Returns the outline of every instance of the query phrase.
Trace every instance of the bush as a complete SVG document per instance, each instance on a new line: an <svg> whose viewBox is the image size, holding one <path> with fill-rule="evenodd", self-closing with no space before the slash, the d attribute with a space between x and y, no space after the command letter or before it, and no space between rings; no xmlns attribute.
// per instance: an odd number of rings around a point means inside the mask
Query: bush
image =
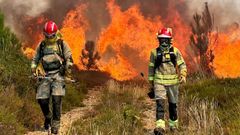
<svg viewBox="0 0 240 135"><path fill-rule="evenodd" d="M21 108L23 105L23 103L21 99L19 98L15 92L15 90L14 86L10 86L5 89L1 89L0 94L0 103L1 101L0 108L0 134L10 134L23 133L24 130L23 125L18 122L18 120L17 115L20 110L18 109Z"/></svg>

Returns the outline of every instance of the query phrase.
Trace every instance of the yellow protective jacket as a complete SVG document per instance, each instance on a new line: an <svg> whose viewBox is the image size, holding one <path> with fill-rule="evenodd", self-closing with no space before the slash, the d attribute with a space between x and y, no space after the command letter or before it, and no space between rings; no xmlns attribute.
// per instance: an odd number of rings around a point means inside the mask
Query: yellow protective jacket
<svg viewBox="0 0 240 135"><path fill-rule="evenodd" d="M186 78L187 70L186 65L184 60L179 50L175 47L173 47L173 51L176 57L175 62L176 60L176 68L173 63L170 59L170 52L168 51L161 51L162 57L162 61L159 67L155 67L156 65L157 54L157 50L155 49L154 48L151 52L149 66L149 76L148 80L155 83L161 84L166 86L179 84L179 75L185 76Z"/></svg>

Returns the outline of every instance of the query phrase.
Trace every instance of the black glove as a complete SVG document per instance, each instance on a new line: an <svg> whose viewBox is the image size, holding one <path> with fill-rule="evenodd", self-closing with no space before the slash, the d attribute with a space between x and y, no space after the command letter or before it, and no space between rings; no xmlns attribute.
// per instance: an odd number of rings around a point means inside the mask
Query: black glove
<svg viewBox="0 0 240 135"><path fill-rule="evenodd" d="M150 99L154 99L155 97L154 89L155 88L151 87L149 93L148 91L148 96Z"/></svg>
<svg viewBox="0 0 240 135"><path fill-rule="evenodd" d="M59 70L59 72L63 77L65 75L66 71L65 67L66 66L62 65Z"/></svg>

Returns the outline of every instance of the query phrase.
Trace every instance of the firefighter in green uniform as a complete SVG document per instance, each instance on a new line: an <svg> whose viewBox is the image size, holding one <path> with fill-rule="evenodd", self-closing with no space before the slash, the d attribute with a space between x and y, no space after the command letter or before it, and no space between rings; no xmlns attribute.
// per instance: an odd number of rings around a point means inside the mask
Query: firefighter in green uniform
<svg viewBox="0 0 240 135"><path fill-rule="evenodd" d="M177 101L178 103L178 89L180 83L185 83L186 81L187 70L186 65L182 56L180 52L177 48L172 46L172 28L163 28L158 31L157 36L159 43L159 47L151 51L149 67L149 80L151 87L152 93L154 93L154 97L156 101L156 127L154 130L155 134L164 134L165 130L164 109L165 103L165 99L168 98L169 112L169 126L171 130L178 129Z"/></svg>
<svg viewBox="0 0 240 135"><path fill-rule="evenodd" d="M51 134L58 134L59 129L60 125L61 110L62 102L62 98L65 94L65 87L64 80L70 80L71 65L73 65L72 54L70 49L66 42L61 39L61 35L56 24L52 21L48 21L45 25L43 29L43 33L45 38L37 47L35 56L33 58L31 66L32 72L35 77L43 76L37 89L36 97L40 106L42 111L45 118L44 127L47 131L51 128ZM50 109L49 104L50 103L49 99L52 99L52 105ZM46 77L51 78L50 80ZM52 114L51 112L52 109Z"/></svg>

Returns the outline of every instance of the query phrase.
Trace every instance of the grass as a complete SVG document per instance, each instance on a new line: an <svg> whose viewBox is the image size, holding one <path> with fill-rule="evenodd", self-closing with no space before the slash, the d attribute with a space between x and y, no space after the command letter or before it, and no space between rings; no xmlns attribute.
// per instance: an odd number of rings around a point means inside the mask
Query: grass
<svg viewBox="0 0 240 135"><path fill-rule="evenodd" d="M180 132L181 134L198 135L203 135L207 134L214 135L216 134L221 135L223 134L223 131L222 124L216 111L217 107L216 103L214 101L210 101L207 99L201 99L197 97L192 97L190 101L185 100L186 95L181 98L180 109L179 107L180 121Z"/></svg>
<svg viewBox="0 0 240 135"><path fill-rule="evenodd" d="M231 134L236 135L240 133L239 127L240 117L240 93L238 92L240 87L240 79L231 79L203 78L197 81L190 82L181 87L180 92L180 100L178 110L179 110L180 126L178 134L200 135ZM145 102L147 86L139 82L131 83L125 83L123 84L111 81L102 89L103 93L101 97L101 101L97 107L95 107L96 112L92 113L84 119L79 120L73 124L73 128L71 130L71 134L105 135L105 134L114 135L125 135L132 134L130 135L146 134L141 119L145 116L141 113L147 108L143 103Z"/></svg>
<svg viewBox="0 0 240 135"><path fill-rule="evenodd" d="M187 99L186 99L188 102L192 100L192 97L197 97L202 100L212 101L216 114L221 122L222 127L225 134L239 134L240 132L239 126L240 116L240 104L239 106L240 99L240 95L239 91L240 87L240 80L239 78L235 79L219 79L215 78L217 79L204 79L194 83L190 83L184 86L182 89L185 93L187 95Z"/></svg>
<svg viewBox="0 0 240 135"><path fill-rule="evenodd" d="M63 108L63 112L66 112L76 107L79 107L84 106L82 102L82 101L84 97L87 92L87 89L85 85L84 86L84 82L80 82L82 83L74 84L67 84L66 89L66 94L63 99L63 103L62 108Z"/></svg>
<svg viewBox="0 0 240 135"><path fill-rule="evenodd" d="M109 81L106 87L102 88L103 94L101 97L100 103L95 108L96 112L92 113L86 119L80 120L73 124L73 128L71 129L70 134L86 135L100 135L111 134L109 135L116 134L122 134L126 135L141 134L144 132L142 128L142 124L140 120L141 114L141 108L144 106L140 103L143 101L145 94L145 87L140 87L136 84L122 85L114 81Z"/></svg>

